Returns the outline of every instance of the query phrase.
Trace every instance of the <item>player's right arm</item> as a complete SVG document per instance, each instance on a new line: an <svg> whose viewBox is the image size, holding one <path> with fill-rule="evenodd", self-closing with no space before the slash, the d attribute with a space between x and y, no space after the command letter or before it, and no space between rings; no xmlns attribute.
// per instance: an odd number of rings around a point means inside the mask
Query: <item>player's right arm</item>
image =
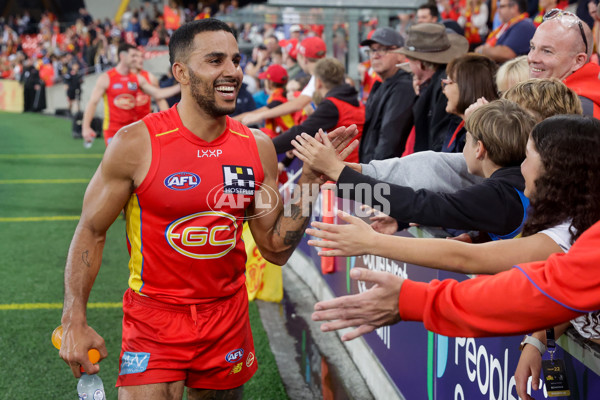
<svg viewBox="0 0 600 400"><path fill-rule="evenodd" d="M101 100L109 86L109 78L107 73L103 73L98 78L95 85L83 115L82 126L82 135L85 141L91 141L98 135L91 129L91 123L94 117L96 108L99 101Z"/></svg>
<svg viewBox="0 0 600 400"><path fill-rule="evenodd" d="M155 99L157 105L159 109L159 111L163 111L169 109L169 107L168 102L163 98L161 99ZM153 86L155 87L160 88L160 86L158 78L153 74L149 72L149 76L150 80L149 83Z"/></svg>
<svg viewBox="0 0 600 400"><path fill-rule="evenodd" d="M179 84L175 84L169 87L163 88L156 87L146 80L142 75L138 74L137 76L140 89L145 93L153 97L155 100L159 100L168 98L178 94L181 92L181 88Z"/></svg>
<svg viewBox="0 0 600 400"><path fill-rule="evenodd" d="M91 290L101 265L102 255L107 231L128 201L134 189L140 184L148 170L151 159L150 142L146 127L142 121L120 129L114 139L114 145L107 149L101 163L86 189L81 216L69 249L65 270L65 291L62 320L63 336L60 355L72 369L74 376L80 377L79 365L83 366L88 373L97 373L100 367L90 363L87 357L87 351L92 348L99 349L102 358L108 356L103 338L87 325L86 313L87 304Z"/></svg>

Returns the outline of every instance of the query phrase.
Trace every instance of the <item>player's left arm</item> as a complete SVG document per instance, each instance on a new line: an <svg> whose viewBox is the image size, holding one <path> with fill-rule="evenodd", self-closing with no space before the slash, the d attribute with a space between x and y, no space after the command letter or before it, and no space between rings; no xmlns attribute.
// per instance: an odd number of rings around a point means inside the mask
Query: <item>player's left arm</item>
<svg viewBox="0 0 600 400"><path fill-rule="evenodd" d="M263 257L274 264L284 265L300 241L309 222L312 210L312 206L317 198L321 181L308 167L303 167L303 172L295 188L290 204L286 205L285 209L277 187L277 179L278 173L275 149L270 138L260 131L253 129L264 173L263 185L256 191L254 203L248 208L247 213L250 228L256 243Z"/></svg>
<svg viewBox="0 0 600 400"><path fill-rule="evenodd" d="M174 85L166 88L161 88L155 87L149 82L140 74L137 74L138 83L140 88L142 91L156 99L156 100L163 99L173 96L180 93L181 89L179 84Z"/></svg>

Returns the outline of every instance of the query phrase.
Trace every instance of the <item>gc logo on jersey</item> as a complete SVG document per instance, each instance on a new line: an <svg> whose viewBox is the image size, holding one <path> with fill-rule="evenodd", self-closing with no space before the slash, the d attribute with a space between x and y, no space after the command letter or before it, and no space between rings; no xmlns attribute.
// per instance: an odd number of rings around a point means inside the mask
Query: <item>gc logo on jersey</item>
<svg viewBox="0 0 600 400"><path fill-rule="evenodd" d="M224 182L223 193L227 194L231 194L254 195L255 189L255 178L252 167L224 165L223 167L223 176Z"/></svg>
<svg viewBox="0 0 600 400"><path fill-rule="evenodd" d="M132 91L136 91L138 90L138 86L136 82L127 82L127 86L128 90Z"/></svg>
<svg viewBox="0 0 600 400"><path fill-rule="evenodd" d="M172 222L167 228L165 232L165 237L169 245L176 251L185 256L196 259L213 259L222 257L232 250L236 245L238 225L235 217L227 213L215 211L207 211L189 215Z"/></svg>
<svg viewBox="0 0 600 400"><path fill-rule="evenodd" d="M178 172L168 176L164 181L164 185L168 188L174 190L182 191L191 189L197 186L201 181L200 177L196 174L189 172Z"/></svg>
<svg viewBox="0 0 600 400"><path fill-rule="evenodd" d="M123 110L127 110L127 111L132 109L135 107L136 103L135 97L131 94L125 93L121 93L123 94L120 94L114 98L113 103L116 107Z"/></svg>

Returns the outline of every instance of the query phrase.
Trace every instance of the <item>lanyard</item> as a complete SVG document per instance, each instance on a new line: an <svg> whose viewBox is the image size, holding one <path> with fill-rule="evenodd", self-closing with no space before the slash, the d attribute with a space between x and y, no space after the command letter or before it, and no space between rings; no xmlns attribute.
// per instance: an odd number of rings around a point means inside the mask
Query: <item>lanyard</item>
<svg viewBox="0 0 600 400"><path fill-rule="evenodd" d="M546 344L548 351L550 354L551 361L553 361L553 357L555 350L556 346L555 341L554 327L547 329L546 330L546 339L547 343Z"/></svg>

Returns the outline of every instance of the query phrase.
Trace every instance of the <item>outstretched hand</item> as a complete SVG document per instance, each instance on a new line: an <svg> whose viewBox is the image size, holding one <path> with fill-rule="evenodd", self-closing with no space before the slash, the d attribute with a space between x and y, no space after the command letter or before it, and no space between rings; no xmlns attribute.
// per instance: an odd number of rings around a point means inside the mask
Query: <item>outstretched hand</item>
<svg viewBox="0 0 600 400"><path fill-rule="evenodd" d="M362 205L361 210L369 215L369 219L371 222L371 228L375 231L379 233L388 235L392 235L397 232L399 227L396 219L390 216L367 205Z"/></svg>
<svg viewBox="0 0 600 400"><path fill-rule="evenodd" d="M402 284L405 279L385 272L374 271L363 268L355 268L350 271L351 279L361 280L375 285L368 290L359 294L341 297L331 300L319 302L314 307L315 311L312 315L313 321L320 321L327 320L332 321L321 324L321 330L325 332L351 327L358 327L343 335L341 340L346 341L354 339L364 334L369 333L382 326L394 324L400 321L398 305L398 300Z"/></svg>
<svg viewBox="0 0 600 400"><path fill-rule="evenodd" d="M314 221L310 224L316 229L309 228L305 230L307 234L324 240L309 240L307 244L317 247L326 248L330 250L320 250L318 254L321 256L353 256L366 254L376 239L376 232L371 229L369 225L364 222L359 218L338 210L337 216L349 224L343 225L337 225Z"/></svg>
<svg viewBox="0 0 600 400"><path fill-rule="evenodd" d="M341 160L345 160L359 145L359 141L354 139L358 134L358 130L357 125L353 124L347 127L342 126L335 129L327 134L327 136L336 150L338 154L338 158Z"/></svg>
<svg viewBox="0 0 600 400"><path fill-rule="evenodd" d="M527 383L530 376L532 378L531 387L532 390L538 390L540 378L542 359L541 355L538 349L531 345L525 345L520 356L517 367L514 374L516 386L516 390L519 397L524 400L534 400L534 398L527 394Z"/></svg>
<svg viewBox="0 0 600 400"><path fill-rule="evenodd" d="M294 147L293 154L298 158L313 171L323 174L330 179L336 181L345 165L339 158L335 147L331 142L326 134L320 129L315 138L312 137L306 133L296 136L296 139L291 142Z"/></svg>

